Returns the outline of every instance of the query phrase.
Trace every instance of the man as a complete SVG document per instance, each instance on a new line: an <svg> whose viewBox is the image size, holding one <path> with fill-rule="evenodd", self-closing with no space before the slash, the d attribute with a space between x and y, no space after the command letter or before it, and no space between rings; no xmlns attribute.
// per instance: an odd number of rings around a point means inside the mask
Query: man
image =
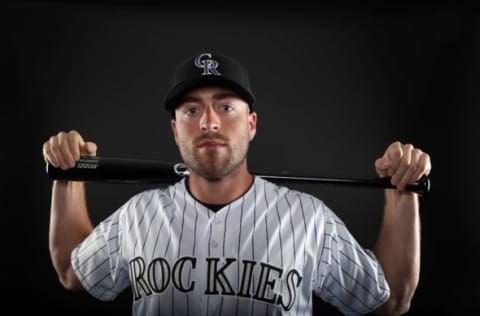
<svg viewBox="0 0 480 316"><path fill-rule="evenodd" d="M185 60L175 69L171 88L165 99L165 109L172 114L171 128L182 157L190 173L189 177L164 189L152 189L135 195L118 210L94 228L88 216L84 186L82 182L54 181L52 191L50 238L51 259L62 284L68 289L84 289L100 300L113 300L126 286L131 286L133 294L133 314L138 315L224 315L267 315L280 314L311 315L313 294L330 303L346 314L365 314L373 311L379 314L397 315L407 312L418 283L420 258L419 200L417 194L405 191L405 186L429 174L431 167L430 156L409 144L393 142L374 164L379 177L389 176L396 189L385 190L384 217L374 252L361 248L342 221L320 200L310 195L278 186L249 173L246 159L249 143L256 135L257 115L253 108L255 97L251 91L246 70L237 60L220 54L204 53ZM77 131L53 135L43 146L43 157L53 165L65 169L72 168L81 155L96 155L96 144L83 139Z"/></svg>

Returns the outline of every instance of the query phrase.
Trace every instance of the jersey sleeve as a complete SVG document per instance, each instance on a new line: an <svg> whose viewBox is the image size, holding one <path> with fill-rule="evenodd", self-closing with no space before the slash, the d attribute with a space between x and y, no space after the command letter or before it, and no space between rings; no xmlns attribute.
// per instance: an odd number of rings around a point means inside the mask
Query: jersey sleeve
<svg viewBox="0 0 480 316"><path fill-rule="evenodd" d="M329 209L324 205L324 225L322 243L318 258L317 281L314 285L314 292L323 300L333 305L346 315L361 315L366 314L376 309L388 299L390 291L382 269L374 254L370 250L362 248L348 230L344 223Z"/></svg>
<svg viewBox="0 0 480 316"><path fill-rule="evenodd" d="M72 251L71 258L72 267L84 288L93 296L104 301L112 300L129 285L128 270L128 266L122 258L122 254L120 246L120 240L122 237L122 229L125 215L122 207L96 226L91 234Z"/></svg>

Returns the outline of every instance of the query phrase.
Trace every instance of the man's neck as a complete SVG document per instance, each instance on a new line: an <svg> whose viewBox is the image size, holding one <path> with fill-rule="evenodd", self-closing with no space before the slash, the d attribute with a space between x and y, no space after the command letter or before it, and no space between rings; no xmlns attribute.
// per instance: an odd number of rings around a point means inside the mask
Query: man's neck
<svg viewBox="0 0 480 316"><path fill-rule="evenodd" d="M206 204L227 204L239 198L249 189L253 182L253 176L247 169L246 162L227 176L219 180L208 180L191 171L188 180L188 184L191 194L198 200Z"/></svg>

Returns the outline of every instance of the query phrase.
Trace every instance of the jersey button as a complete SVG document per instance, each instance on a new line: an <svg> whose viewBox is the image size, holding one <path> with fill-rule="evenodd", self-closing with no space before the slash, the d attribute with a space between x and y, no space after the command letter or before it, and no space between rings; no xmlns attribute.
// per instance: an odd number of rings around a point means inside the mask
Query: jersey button
<svg viewBox="0 0 480 316"><path fill-rule="evenodd" d="M217 248L219 244L217 243L219 242L213 241L212 240L210 244L212 248Z"/></svg>
<svg viewBox="0 0 480 316"><path fill-rule="evenodd" d="M215 223L213 224L218 224L216 225L221 224L221 220L217 218L215 218L213 222Z"/></svg>

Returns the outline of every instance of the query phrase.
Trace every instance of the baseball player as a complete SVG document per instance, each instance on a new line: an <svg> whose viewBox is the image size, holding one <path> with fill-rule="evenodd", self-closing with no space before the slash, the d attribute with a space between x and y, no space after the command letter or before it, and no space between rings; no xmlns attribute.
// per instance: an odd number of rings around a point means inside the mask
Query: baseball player
<svg viewBox="0 0 480 316"><path fill-rule="evenodd" d="M391 176L396 189L385 190L384 218L374 251L362 248L339 217L317 197L281 186L252 175L248 170L246 157L250 142L256 134L257 115L253 107L255 98L250 88L247 71L236 59L214 53L201 53L180 63L174 70L172 85L164 100L165 109L172 115L171 126L174 138L190 175L169 187L146 190L133 196L107 218L94 227L89 219L83 182L54 181L52 191L50 238L51 259L61 282L67 289L83 289L100 300L114 300L127 286L132 288L132 313L136 315L312 315L312 296L316 295L346 315L359 315L374 312L379 314L398 315L406 312L418 283L420 258L419 201L417 194L403 190L406 186L429 174L431 167L430 156L409 144L393 142L374 164L379 177ZM81 155L96 155L96 143L84 140L79 132L69 131L52 136L43 146L43 157L54 166L66 169L73 167Z"/></svg>

